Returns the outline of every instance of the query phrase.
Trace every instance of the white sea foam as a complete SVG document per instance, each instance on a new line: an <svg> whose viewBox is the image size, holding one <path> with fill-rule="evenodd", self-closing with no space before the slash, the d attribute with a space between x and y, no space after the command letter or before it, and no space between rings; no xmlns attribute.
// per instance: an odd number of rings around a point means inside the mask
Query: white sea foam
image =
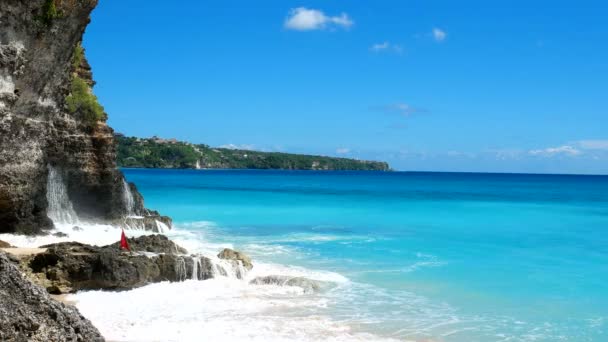
<svg viewBox="0 0 608 342"><path fill-rule="evenodd" d="M96 325L107 339L121 341L325 341L359 341L380 340L379 337L356 331L348 325L335 321L321 313L327 305L327 300L320 296L304 295L300 288L268 285L252 285L233 279L222 278L208 281L187 281L179 283L160 283L125 292L109 292L95 291L79 293L67 299L76 300L79 310Z"/></svg>
<svg viewBox="0 0 608 342"><path fill-rule="evenodd" d="M338 273L263 262L254 260L254 268L241 279L230 273L205 281L188 280L174 283L163 282L124 292L88 291L70 295L69 299L75 301L80 311L96 325L107 339L119 341L190 341L213 340L248 341L358 341L381 340L380 337L361 331L356 326L335 320L328 313L330 298L321 294L306 294L303 289L295 286L257 285L249 284L250 280L258 276L277 275L304 277L324 283L347 286L351 281ZM106 225L80 225L76 231L73 224L56 224L56 229L46 236L29 237L20 235L0 234L0 239L20 247L37 247L41 245L65 241L76 241L96 245L106 245L119 240L122 229ZM166 235L193 253L201 253L211 258L216 265L223 265L226 270L232 270L226 261L218 259L216 255L221 248L232 247L225 244L209 243L204 238L205 233L175 228ZM138 236L152 233L142 230L126 230L128 236ZM196 225L212 227L212 223L207 222ZM59 232L64 233L67 237L52 235Z"/></svg>
<svg viewBox="0 0 608 342"><path fill-rule="evenodd" d="M62 242L75 241L98 246L107 245L119 241L121 235L122 229L118 227L102 224L85 224L55 223L55 229L51 230L48 235L40 236L15 235L11 234L0 234L0 239L18 247L33 248L48 244ZM134 237L145 235L154 234L154 232L142 230L126 230L127 236ZM54 235L58 233L62 233L68 236L63 236L62 234Z"/></svg>
<svg viewBox="0 0 608 342"><path fill-rule="evenodd" d="M436 302L407 291L391 291L374 286L353 282L339 273L254 260L254 268L241 279L237 279L235 272L206 281L188 280L175 283L163 282L124 292L88 291L70 295L82 313L94 323L108 340L121 341L320 341L375 341L395 339L401 341L477 341L479 336L490 336L485 340L508 341L552 340L547 336L560 337L559 327L535 325L508 317L486 317L462 315L448 304ZM51 233L62 232L69 237L46 236L30 237L20 235L0 234L0 239L21 247L33 247L63 241L77 241L97 245L106 245L119 240L122 229L106 225L80 225L81 230L74 230L72 224L59 224ZM228 270L234 270L224 261L215 256L221 248L233 246L226 244L209 242L206 236L215 234L213 222L198 222L189 225L193 230L179 228L169 231L166 235L193 253L201 253ZM321 282L323 291L317 293L305 293L303 289L295 286L261 285L248 284L253 278L268 275L281 275L295 277L303 277ZM419 263L441 262L432 255L416 254ZM153 233L141 230L126 230L128 237ZM601 319L587 323L594 326L605 324ZM427 267L433 265L417 265L411 267Z"/></svg>

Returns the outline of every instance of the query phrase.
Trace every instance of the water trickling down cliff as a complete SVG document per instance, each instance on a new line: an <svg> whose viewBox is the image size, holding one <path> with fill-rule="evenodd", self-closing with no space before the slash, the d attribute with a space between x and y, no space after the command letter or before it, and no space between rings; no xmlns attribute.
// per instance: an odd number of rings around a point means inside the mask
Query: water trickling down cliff
<svg viewBox="0 0 608 342"><path fill-rule="evenodd" d="M131 226L155 229L162 224L170 225L170 220L144 208L142 198L133 184L126 184L123 176L116 166L116 150L113 131L106 123L106 115L91 91L94 83L89 65L80 44L90 14L98 0L3 0L0 9L0 232L38 233L53 226L53 221L69 223L90 222L127 222Z"/></svg>

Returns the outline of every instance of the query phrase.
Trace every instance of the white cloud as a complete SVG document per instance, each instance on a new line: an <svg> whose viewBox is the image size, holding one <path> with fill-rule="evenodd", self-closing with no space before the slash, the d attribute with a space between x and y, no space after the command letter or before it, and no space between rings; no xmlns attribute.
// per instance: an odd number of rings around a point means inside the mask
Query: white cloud
<svg viewBox="0 0 608 342"><path fill-rule="evenodd" d="M492 157L492 156L497 160L503 160L520 159L520 158L525 151L518 149L505 148L503 149L488 149L484 151L484 153Z"/></svg>
<svg viewBox="0 0 608 342"><path fill-rule="evenodd" d="M421 113L428 112L425 110L420 108L414 107L408 104L404 103L397 103L391 105L385 106L382 108L386 111L393 112L397 112L403 115L404 116L408 116L415 113Z"/></svg>
<svg viewBox="0 0 608 342"><path fill-rule="evenodd" d="M348 148L338 148L337 150L336 148L336 153L339 154L346 154L350 153L351 150Z"/></svg>
<svg viewBox="0 0 608 342"><path fill-rule="evenodd" d="M576 156L582 154L580 150L568 145L565 145L557 147L551 147L543 149L530 150L529 153L530 155L539 156L548 156L548 157L552 156L561 155L572 156Z"/></svg>
<svg viewBox="0 0 608 342"><path fill-rule="evenodd" d="M345 13L343 13L338 16L328 16L322 11L314 9L310 9L303 7L299 7L290 10L289 14L285 21L284 26L285 28L293 30L302 31L321 30L330 27L336 27L349 28L354 24L353 20Z"/></svg>
<svg viewBox="0 0 608 342"><path fill-rule="evenodd" d="M580 140L582 141L578 141L578 146L583 149L592 150L604 150L608 151L608 140Z"/></svg>
<svg viewBox="0 0 608 342"><path fill-rule="evenodd" d="M447 36L447 33L441 29L437 28L433 28L432 33L433 37L437 42L441 42L445 40Z"/></svg>
<svg viewBox="0 0 608 342"><path fill-rule="evenodd" d="M385 42L373 44L370 48L370 50L374 52L391 51L398 53L402 53L403 52L403 48L402 46L398 44L394 44L387 41L385 41Z"/></svg>
<svg viewBox="0 0 608 342"><path fill-rule="evenodd" d="M223 148L237 150L254 150L255 148L255 146L250 144L242 144L238 145L234 144L225 144L218 147Z"/></svg>
<svg viewBox="0 0 608 342"><path fill-rule="evenodd" d="M466 158L473 159L477 158L477 154L469 152L465 152L453 150L449 150L451 151L447 151L446 154L448 157L459 158Z"/></svg>
<svg viewBox="0 0 608 342"><path fill-rule="evenodd" d="M373 44L371 48L369 48L373 51L380 51L388 49L390 47L390 43L388 42L385 42L381 43Z"/></svg>

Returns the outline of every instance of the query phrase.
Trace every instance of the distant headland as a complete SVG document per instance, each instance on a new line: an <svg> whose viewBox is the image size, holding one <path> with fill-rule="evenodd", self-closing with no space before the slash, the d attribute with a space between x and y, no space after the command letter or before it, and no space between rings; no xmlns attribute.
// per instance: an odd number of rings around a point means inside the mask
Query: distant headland
<svg viewBox="0 0 608 342"><path fill-rule="evenodd" d="M147 168L215 169L275 169L298 170L352 170L375 171L391 171L389 165L385 162L323 156L296 154L277 152L266 152L226 148L216 148L203 144L194 144L173 139L165 139L154 136L150 138L127 137L119 133L114 136L117 143L117 164L122 167Z"/></svg>

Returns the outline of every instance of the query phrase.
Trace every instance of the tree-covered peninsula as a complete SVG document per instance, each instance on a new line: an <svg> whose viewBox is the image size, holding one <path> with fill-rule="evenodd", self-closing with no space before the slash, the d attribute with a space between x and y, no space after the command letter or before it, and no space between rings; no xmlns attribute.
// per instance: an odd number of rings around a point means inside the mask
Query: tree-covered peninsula
<svg viewBox="0 0 608 342"><path fill-rule="evenodd" d="M173 139L164 139L156 137L148 138L127 137L121 134L116 134L117 148L117 161L119 166L124 167L147 168L180 168L203 169L277 169L300 170L355 170L390 171L389 165L385 162L370 161L322 156L295 154L276 152L265 152L225 148L214 148L204 144L194 144Z"/></svg>

